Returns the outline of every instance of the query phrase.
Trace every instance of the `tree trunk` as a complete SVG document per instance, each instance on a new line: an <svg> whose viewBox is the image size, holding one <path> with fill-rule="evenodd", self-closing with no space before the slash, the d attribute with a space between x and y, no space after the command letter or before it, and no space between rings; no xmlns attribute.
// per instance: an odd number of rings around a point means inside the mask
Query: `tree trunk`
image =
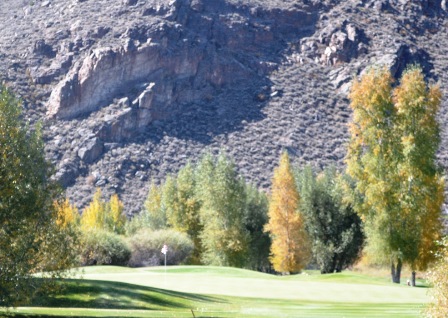
<svg viewBox="0 0 448 318"><path fill-rule="evenodd" d="M416 285L416 272L414 271L412 271L411 284L412 287L415 287Z"/></svg>
<svg viewBox="0 0 448 318"><path fill-rule="evenodd" d="M402 263L401 259L398 259L396 266L395 265L395 264L392 260L391 265L391 270L392 282L395 283L399 284L400 282L401 275Z"/></svg>

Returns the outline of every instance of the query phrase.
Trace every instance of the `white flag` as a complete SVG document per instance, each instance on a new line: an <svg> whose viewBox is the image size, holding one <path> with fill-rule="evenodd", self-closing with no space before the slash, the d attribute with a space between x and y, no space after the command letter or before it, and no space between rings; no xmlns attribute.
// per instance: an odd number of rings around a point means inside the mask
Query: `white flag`
<svg viewBox="0 0 448 318"><path fill-rule="evenodd" d="M161 251L162 253L166 255L166 254L168 250L168 249L167 245L164 245Z"/></svg>

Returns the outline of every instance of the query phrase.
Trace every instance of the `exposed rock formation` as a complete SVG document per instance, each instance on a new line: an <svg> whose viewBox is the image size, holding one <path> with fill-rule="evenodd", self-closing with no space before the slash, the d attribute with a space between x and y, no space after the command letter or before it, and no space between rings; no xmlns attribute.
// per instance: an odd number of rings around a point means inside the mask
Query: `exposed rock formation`
<svg viewBox="0 0 448 318"><path fill-rule="evenodd" d="M75 65L65 77L56 86L49 97L47 116L59 119L73 119L90 113L108 105L114 98L126 95L131 91L144 89L132 103L132 115L124 111L125 119L120 121L121 129L111 129L123 134L110 136L111 140L121 140L139 132L154 120L164 119L183 109L181 105L187 105L201 100L213 94L215 89L242 81L249 81L255 76L264 76L278 64L265 61L262 51L266 49L270 52L272 43L277 47L290 37L297 38L313 29L317 16L312 13L296 9L263 11L262 8L253 9L245 14L244 10L222 3L221 6L227 10L234 10L231 16L213 14L214 7L212 3L197 1L192 2L179 0L170 2L166 7L160 5L143 10L143 16L164 13L170 22L155 20L153 25L143 25L125 30L126 44L114 49L109 47L94 49L80 62ZM44 84L56 76L51 67L42 74L34 75L34 83ZM49 50L44 43L39 42L41 48L37 51ZM137 2L124 2L131 7ZM96 34L105 35L106 31L101 32L97 30ZM260 58L253 57L254 53L261 54ZM170 23L172 20L183 23Z"/></svg>
<svg viewBox="0 0 448 318"><path fill-rule="evenodd" d="M44 120L48 157L56 166L56 177L67 189L68 196L82 208L99 186L107 196L118 192L130 214L139 211L150 179L159 180L178 169L189 159L194 160L206 149L214 153L223 148L234 157L241 174L263 188L268 188L272 171L282 150L287 149L297 163L310 163L320 166L332 163L343 164L347 134L346 123L349 117L347 96L352 78L372 65L387 65L398 78L409 63L421 63L428 78L446 83L448 78L446 2L439 0L363 0L359 1L315 0L243 0L100 0L90 1L70 0L24 1L0 1L0 77L23 96L26 116L32 122ZM448 168L448 135L444 127L440 162ZM439 119L444 123L448 113L445 99Z"/></svg>

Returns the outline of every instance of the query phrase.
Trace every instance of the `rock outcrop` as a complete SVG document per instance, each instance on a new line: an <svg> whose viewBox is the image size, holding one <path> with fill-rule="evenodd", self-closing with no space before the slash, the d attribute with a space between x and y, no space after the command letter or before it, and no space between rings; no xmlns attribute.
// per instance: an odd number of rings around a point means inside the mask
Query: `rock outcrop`
<svg viewBox="0 0 448 318"><path fill-rule="evenodd" d="M66 188L68 197L81 208L87 204L98 186L107 195L118 192L129 214L138 212L146 195L149 180L161 180L169 173L175 172L189 160L195 161L203 151L217 153L223 149L234 158L241 175L262 188L269 188L272 171L282 150L287 149L297 164L310 163L318 167L330 164L343 165L347 135L346 124L350 117L347 98L352 79L373 65L387 65L398 79L409 64L421 64L428 79L442 82L442 90L447 94L448 68L445 57L448 45L446 0L363 0L359 1L313 0L302 1L284 0L115 0L80 1L76 0L0 1L0 77L24 99L24 115L31 124L43 120L47 155L56 167L55 177ZM448 130L443 126L439 161L448 168ZM439 115L442 123L448 120L448 105L445 98Z"/></svg>
<svg viewBox="0 0 448 318"><path fill-rule="evenodd" d="M138 133L153 121L165 119L182 110L183 106L200 101L214 94L217 89L244 81L249 81L256 77L263 77L277 66L278 57L272 56L272 61L267 61L264 50L281 49L288 38L297 39L314 28L317 17L314 13L296 9L283 10L275 9L265 11L259 8L248 11L225 3L220 4L224 9L233 11L231 15L220 15L215 13L215 4L210 2L178 0L164 6L151 7L142 11L144 16L164 14L168 21L155 20L153 25L141 25L126 30L125 34L126 44L117 48L103 47L91 50L83 60L74 65L65 77L53 89L47 104L47 115L51 118L68 120L87 115L108 105L116 98L126 96L133 99L130 109L125 108L120 116L115 116L114 127L102 130L101 136L110 140L119 141ZM46 84L59 74L51 67L42 74L34 75L34 83ZM94 34L106 35L106 31L98 31ZM129 7L137 2L124 2ZM128 95L137 91L138 97ZM253 54L261 54L258 59Z"/></svg>

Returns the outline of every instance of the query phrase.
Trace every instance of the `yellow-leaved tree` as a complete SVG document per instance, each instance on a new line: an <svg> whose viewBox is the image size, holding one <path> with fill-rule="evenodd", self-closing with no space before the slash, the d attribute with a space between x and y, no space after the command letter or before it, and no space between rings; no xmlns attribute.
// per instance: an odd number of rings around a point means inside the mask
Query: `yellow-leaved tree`
<svg viewBox="0 0 448 318"><path fill-rule="evenodd" d="M83 230L98 229L102 229L106 228L106 203L102 199L102 193L100 188L98 188L95 193L91 203L84 210L82 214L81 221L81 227Z"/></svg>
<svg viewBox="0 0 448 318"><path fill-rule="evenodd" d="M265 227L265 231L269 232L272 240L270 261L277 272L288 273L300 272L306 265L310 258L310 249L307 235L305 230L303 217L298 209L299 205L299 195L290 165L289 155L285 151L281 157L279 166L274 171L274 175L272 181L272 191L269 203L269 209L268 213L269 221Z"/></svg>
<svg viewBox="0 0 448 318"><path fill-rule="evenodd" d="M112 195L109 202L105 202L102 198L102 194L101 189L98 188L89 206L84 209L81 219L81 228L84 230L101 229L120 234L124 234L126 221L126 217L123 211L124 207L117 194Z"/></svg>
<svg viewBox="0 0 448 318"><path fill-rule="evenodd" d="M125 226L127 219L125 214L123 213L124 207L123 203L120 200L117 194L113 194L110 199L107 209L107 213L108 225L109 229L118 234L123 234L125 230Z"/></svg>
<svg viewBox="0 0 448 318"><path fill-rule="evenodd" d="M65 228L72 225L76 226L79 222L79 218L80 218L78 210L74 205L70 204L70 202L68 198L67 197L64 201L60 202L55 201L55 208L57 213L57 217L56 224L61 227Z"/></svg>
<svg viewBox="0 0 448 318"><path fill-rule="evenodd" d="M448 269L448 238L446 237L441 242L442 246L441 250L436 253L437 261L435 265L428 273L428 281L432 284L431 295L431 301L425 312L427 318L444 318L448 317L448 281L447 277Z"/></svg>
<svg viewBox="0 0 448 318"><path fill-rule="evenodd" d="M408 264L413 272L411 285L415 285L415 269L425 269L433 259L434 243L441 236L441 209L444 198L444 181L441 170L436 161L437 150L440 142L439 126L436 118L441 100L440 87L427 85L421 69L413 66L404 73L398 86L392 87L393 77L387 69L373 69L366 73L359 81L355 80L350 95L353 120L350 126L351 135L346 161L348 174L354 179L354 187L352 193L352 202L356 211L363 218L367 241L367 253L379 261L390 263L391 275L393 283L400 283L401 268L403 264Z"/></svg>

